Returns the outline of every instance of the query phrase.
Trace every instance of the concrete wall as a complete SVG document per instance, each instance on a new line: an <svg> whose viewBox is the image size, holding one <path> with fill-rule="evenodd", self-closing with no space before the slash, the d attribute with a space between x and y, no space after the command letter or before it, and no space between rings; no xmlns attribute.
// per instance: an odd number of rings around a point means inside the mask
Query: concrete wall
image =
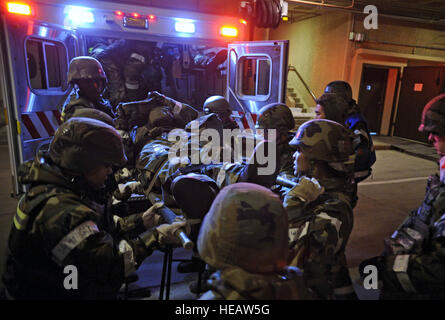
<svg viewBox="0 0 445 320"><path fill-rule="evenodd" d="M349 24L350 15L342 13L332 13L331 13L312 18L295 23L283 23L275 30L270 30L269 39L274 40L290 40L289 57L289 65L295 66L298 71L309 87L318 98L323 92L324 88L327 83L333 80L343 79L347 80L348 75L347 60L349 56L350 44L348 40ZM299 95L305 106L311 107L315 106L314 102L296 75L291 73L288 78L288 86L296 88Z"/></svg>

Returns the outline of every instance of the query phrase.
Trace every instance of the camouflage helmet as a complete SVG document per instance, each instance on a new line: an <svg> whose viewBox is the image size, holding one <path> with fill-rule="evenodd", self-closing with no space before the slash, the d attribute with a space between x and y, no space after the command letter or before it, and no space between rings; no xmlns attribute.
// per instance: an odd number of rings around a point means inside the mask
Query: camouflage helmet
<svg viewBox="0 0 445 320"><path fill-rule="evenodd" d="M418 129L421 132L433 132L437 134L444 135L445 133L445 93L435 97L426 104L423 110L421 119L421 123Z"/></svg>
<svg viewBox="0 0 445 320"><path fill-rule="evenodd" d="M229 104L226 99L222 96L215 95L210 97L206 99L203 105L203 109L205 113L222 113L226 112L231 113L231 109Z"/></svg>
<svg viewBox="0 0 445 320"><path fill-rule="evenodd" d="M324 91L324 93L333 93L338 94L343 96L344 98L348 103L352 101L352 89L349 83L345 81L337 80L335 81L329 82Z"/></svg>
<svg viewBox="0 0 445 320"><path fill-rule="evenodd" d="M90 170L101 164L112 164L116 166L121 166L125 164L127 160L121 138L118 132L111 126L103 122L94 119L86 118L73 117L61 125L56 132L50 145L49 154L52 160L58 165L63 168L73 172L80 173Z"/></svg>
<svg viewBox="0 0 445 320"><path fill-rule="evenodd" d="M285 266L288 254L288 217L279 197L270 190L260 185L240 182L226 187L221 190L213 202L201 226L197 244L200 257L207 263L215 268L222 269L232 266L237 266L249 272L256 273L265 273L280 269Z"/></svg>
<svg viewBox="0 0 445 320"><path fill-rule="evenodd" d="M101 64L98 60L92 57L88 56L80 56L72 59L69 65L68 76L67 78L68 84L80 79L89 79L102 78L106 83L107 79L105 73Z"/></svg>
<svg viewBox="0 0 445 320"><path fill-rule="evenodd" d="M353 149L351 133L342 125L333 121L325 119L315 119L303 123L299 128L294 138L290 141L290 145L298 147L302 153L306 155L309 159L327 162L343 162L348 161L353 153Z"/></svg>
<svg viewBox="0 0 445 320"><path fill-rule="evenodd" d="M262 107L259 111L258 120L258 127L261 129L275 129L282 133L286 133L295 128L295 122L294 118L290 109L287 105L280 103L272 103Z"/></svg>
<svg viewBox="0 0 445 320"><path fill-rule="evenodd" d="M97 109L89 108L77 108L72 115L67 118L66 120L67 120L74 117L89 118L98 120L103 122L109 125L114 127L114 120L109 115L104 112Z"/></svg>

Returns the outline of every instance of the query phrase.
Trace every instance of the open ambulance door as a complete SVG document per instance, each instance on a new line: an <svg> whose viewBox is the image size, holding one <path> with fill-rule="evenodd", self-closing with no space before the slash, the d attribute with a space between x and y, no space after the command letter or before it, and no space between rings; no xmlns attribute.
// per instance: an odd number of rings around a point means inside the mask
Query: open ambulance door
<svg viewBox="0 0 445 320"><path fill-rule="evenodd" d="M11 167L13 194L17 195L25 191L24 187L18 182L18 168L20 164L27 160L33 159L39 149L47 147L60 123L60 110L70 91L66 80L69 61L79 54L79 42L74 31L61 26L44 22L31 14L27 15L11 13L2 7L0 19L0 80L4 111L6 115L8 143Z"/></svg>
<svg viewBox="0 0 445 320"><path fill-rule="evenodd" d="M227 88L226 97L233 111L234 116L241 130L250 128L255 130L256 119L259 110L265 105L276 102L281 103L285 102L287 68L288 50L288 40L280 40L278 41L261 41L235 42L228 45L228 57Z"/></svg>

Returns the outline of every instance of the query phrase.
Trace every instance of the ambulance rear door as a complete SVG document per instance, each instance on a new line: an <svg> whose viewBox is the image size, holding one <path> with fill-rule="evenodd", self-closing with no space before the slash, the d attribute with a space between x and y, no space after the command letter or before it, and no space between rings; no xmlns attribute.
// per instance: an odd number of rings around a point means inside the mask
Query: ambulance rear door
<svg viewBox="0 0 445 320"><path fill-rule="evenodd" d="M254 128L258 112L265 105L276 102L280 103L284 103L285 99L288 50L288 40L280 40L278 41L260 41L236 42L229 44L228 51L228 63L227 89L226 96L241 129Z"/></svg>
<svg viewBox="0 0 445 320"><path fill-rule="evenodd" d="M13 194L16 195L26 190L18 181L18 168L20 164L27 160L33 159L39 149L47 148L60 122L60 110L70 91L66 80L69 61L79 53L79 43L75 32L56 23L52 23L50 17L59 17L57 13L51 11L58 8L51 6L41 6L34 3L33 7L29 7L29 14L9 12L7 6L2 6L1 12L0 39L1 50L0 59L0 81L3 100L3 107L6 115L7 125L8 144L10 157Z"/></svg>

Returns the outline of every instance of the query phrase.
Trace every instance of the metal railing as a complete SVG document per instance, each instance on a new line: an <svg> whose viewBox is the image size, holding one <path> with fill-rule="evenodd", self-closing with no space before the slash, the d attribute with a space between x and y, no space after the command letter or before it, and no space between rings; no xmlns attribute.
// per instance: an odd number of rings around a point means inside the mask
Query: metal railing
<svg viewBox="0 0 445 320"><path fill-rule="evenodd" d="M306 89L313 99L314 101L315 102L317 98L313 92L311 90L307 84L301 76L294 66L290 65L288 67L288 74L291 71L295 72L298 77L303 84Z"/></svg>

